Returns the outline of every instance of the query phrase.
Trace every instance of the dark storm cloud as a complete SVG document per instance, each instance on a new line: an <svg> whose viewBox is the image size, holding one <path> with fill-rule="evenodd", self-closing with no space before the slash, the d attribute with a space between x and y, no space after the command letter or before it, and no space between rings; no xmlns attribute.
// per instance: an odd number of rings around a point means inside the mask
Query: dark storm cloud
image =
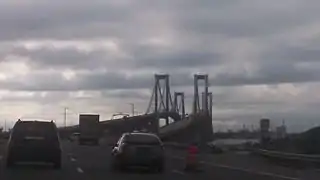
<svg viewBox="0 0 320 180"><path fill-rule="evenodd" d="M293 64L287 63L289 64L282 65L278 62L271 62L267 64L260 63L264 65L255 73L253 74L240 73L242 74L235 74L224 72L219 74L215 77L211 79L211 84L219 86L230 86L247 85L270 84L292 83L296 83L315 82L320 80L320 74L319 70L303 70L295 68Z"/></svg>
<svg viewBox="0 0 320 180"><path fill-rule="evenodd" d="M163 68L167 69L178 68L187 68L202 67L214 64L222 63L221 58L219 54L205 51L192 50L179 50L175 51L168 49L159 47L155 47L151 45L141 45L137 44L135 47L132 43L132 49L127 52L129 58L118 56L111 52L105 49L98 48L88 52L77 49L74 47L58 48L50 47L52 48L44 47L32 50L22 47L11 47L6 51L2 50L0 53L0 57L5 58L6 56L13 55L28 58L28 64L37 69L46 68L60 68L83 69L87 69L87 70L104 67L109 68L130 69L134 67L135 69L156 68L162 69Z"/></svg>
<svg viewBox="0 0 320 180"><path fill-rule="evenodd" d="M20 78L16 78L5 81L0 82L0 87L5 87L11 90L36 91L58 91L63 90L63 91L86 90L91 90L114 89L120 89L145 88L149 87L153 85L152 81L153 81L152 77L138 76L130 77L126 77L124 74L112 72L106 73L95 73L83 74L77 75L75 79L70 80L66 80L60 73L38 73L30 74Z"/></svg>
<svg viewBox="0 0 320 180"><path fill-rule="evenodd" d="M302 125L307 127L319 117L318 104L309 105L309 96L316 97L317 93L307 90L303 96L298 93L297 98L305 101L292 103L293 95L283 99L274 97L272 93L256 98L253 92L261 92L259 88L253 90L246 88L247 94L239 93L238 87L245 85L278 85L282 83L295 83L300 85L307 82L318 82L320 78L320 69L318 61L318 44L308 44L298 41L295 45L291 44L290 37L282 38L290 32L302 28L301 34L296 34L294 38L307 34L310 24L317 28L320 3L314 0L297 1L287 0L280 1L224 0L180 0L142 1L120 0L109 1L99 0L86 1L76 0L61 1L31 0L15 3L0 0L0 61L22 57L20 61L25 61L30 68L26 75L4 72L9 77L0 80L0 88L15 91L34 91L34 96L5 96L2 101L29 101L36 104L51 104L53 108L61 101L72 101L71 99L85 99L86 102L80 105L85 112L90 107L100 107L97 109L106 109L105 102L113 96L111 106L122 106L127 99L141 99L147 103L149 93L154 85L153 72L169 73L171 77L170 82L172 92L178 87L187 92L188 97L192 97L193 73L207 71L210 75L210 83L213 87L212 91L219 86L224 86L223 93L214 94L216 120L228 120L234 122L241 127L242 123L257 124L263 114L280 123L283 118L287 119L293 129L303 129ZM111 38L117 40L120 49L127 56L119 57L107 50L98 49L88 52L69 47L57 49L42 47L33 50L21 48L2 47L2 43L24 42L24 40L39 41L98 40ZM68 92L75 91L89 91L91 90L101 92L101 96L90 101L84 97L72 97ZM72 79L66 80L61 73L61 69L83 70ZM245 64L252 64L253 68L242 72L242 63L237 63L238 59ZM160 44L147 41L153 38L160 39ZM275 88L271 91L278 95L280 90ZM26 111L32 111L34 108L22 107ZM107 69L109 72L99 72L95 70ZM40 92L49 91L44 98ZM141 111L145 110L146 105L141 105ZM293 108L283 112L284 107ZM10 114L17 114L15 108ZM238 42L248 42L249 46ZM46 71L54 68L56 72ZM191 109L191 100L187 107ZM300 65L307 62L307 67ZM228 70L220 72L220 68Z"/></svg>
<svg viewBox="0 0 320 180"><path fill-rule="evenodd" d="M111 26L128 18L132 11L128 7L124 8L119 6L115 6L111 3L99 1L85 2L87 1L74 1L72 0L67 2L63 1L57 1L37 2L18 4L3 4L0 8L2 15L0 19L1 29L0 38L5 40L16 39L44 38L49 37L51 38L56 37L67 37L71 38L77 36L77 34L83 34L83 29L92 29L93 31L87 35L91 37L95 35L96 31L92 28L89 28L89 26L100 22L104 22L106 26L109 25ZM103 32L101 28L99 36ZM104 29L105 34L108 29Z"/></svg>
<svg viewBox="0 0 320 180"><path fill-rule="evenodd" d="M279 43L265 50L264 52L260 53L259 58L255 61L251 61L256 65L256 69L253 73L249 73L245 72L238 74L233 74L235 73L225 71L220 73L215 77L211 81L213 85L231 86L238 85L272 84L291 83L297 83L318 82L320 79L320 51L319 44L309 44L297 46L292 45L288 44Z"/></svg>
<svg viewBox="0 0 320 180"><path fill-rule="evenodd" d="M91 2L71 0L67 2L57 1L47 1L32 3L24 3L19 6L9 3L3 4L0 8L4 15L0 19L0 36L8 40L18 39L57 38L71 39L76 38L113 37L120 39L128 47L124 48L132 58L125 61L120 61L103 51L97 51L85 53L72 49L55 50L42 48L35 51L18 50L16 54L30 57L30 64L34 67L42 68L51 67L58 68L91 69L96 67L127 68L134 67L134 69L149 68L155 68L165 71L172 69L178 69L196 67L208 67L222 63L221 59L223 55L206 50L206 46L214 44L215 40L212 35L221 34L234 38L241 37L254 37L263 39L264 36L291 29L314 21L316 10L316 3L286 1L281 3L256 3L243 0L238 2L226 1L165 1L149 3L150 1L113 1L108 2L95 0ZM302 72L291 67L283 69L266 66L261 67L261 71L249 77L245 74L233 75L226 72L220 74L212 80L213 84L224 85L254 84L266 83L312 81L318 78L313 72ZM184 44L178 44L174 49L162 51L162 48L149 45L142 46L135 42L162 31L171 34ZM196 46L192 44L193 39L199 41L201 46ZM281 56L275 56L274 59L278 58L281 62ZM299 53L294 57L304 56ZM280 72L272 71L277 68ZM267 61L263 57L261 61ZM271 51L270 56L275 52Z"/></svg>
<svg viewBox="0 0 320 180"><path fill-rule="evenodd" d="M315 82L320 80L320 75L319 73L311 72L291 72L294 74L285 74L280 72L276 74L265 74L261 76L258 75L254 77L243 75L238 76L240 75L221 74L217 77L213 79L211 84L213 85L222 86L230 86L249 85L270 84L292 83L300 83L311 82Z"/></svg>
<svg viewBox="0 0 320 180"><path fill-rule="evenodd" d="M37 68L60 68L83 69L94 69L99 67L103 67L114 66L116 63L115 59L112 58L112 56L108 55L108 52L101 50L96 50L92 52L84 52L71 47L67 48L60 49L54 48L42 48L33 50L29 50L25 48L21 47L11 48L11 51L7 52L7 55L16 55L29 58L28 62L32 67Z"/></svg>
<svg viewBox="0 0 320 180"><path fill-rule="evenodd" d="M103 97L113 98L120 99L118 98L125 99L129 98L134 99L139 99L146 100L146 101L150 99L150 94L148 93L144 93L140 91L142 90L112 90L110 91L102 91L101 93Z"/></svg>
<svg viewBox="0 0 320 180"><path fill-rule="evenodd" d="M133 65L137 67L156 67L160 69L165 68L181 68L200 67L222 63L221 60L221 55L218 53L211 52L197 48L191 49L173 50L171 49L158 47L150 45L145 45L141 46L135 46L131 52L135 60Z"/></svg>
<svg viewBox="0 0 320 180"><path fill-rule="evenodd" d="M9 40L13 39L48 38L86 38L112 36L117 36L123 38L129 38L140 37L144 35L149 34L148 30L153 29L152 25L152 21L159 21L160 23L165 20L173 27L177 34L184 32L190 35L212 34L217 33L227 34L234 37L239 36L254 36L273 33L277 31L286 29L309 22L317 17L317 2L304 1L300 2L285 1L281 3L277 1L266 3L261 2L257 3L250 1L201 1L181 0L173 2L168 0L160 1L125 1L118 3L121 1L79 1L71 0L67 2L58 0L60 1L48 1L17 4L11 3L5 3L1 4L0 11L2 14L0 20L1 27L0 39L4 39Z"/></svg>
<svg viewBox="0 0 320 180"><path fill-rule="evenodd" d="M306 62L310 62L312 63L316 62L320 62L320 48L312 46L313 45L307 45L300 47L292 46L288 45L286 46L278 46L269 50L266 54L265 56L268 56L270 60L271 59L278 59L279 64L280 63L284 61L288 63Z"/></svg>
<svg viewBox="0 0 320 180"><path fill-rule="evenodd" d="M101 90L105 89L114 90L122 90L147 89L151 90L154 85L154 74L148 73L139 74L135 74L128 76L124 73L113 71L107 72L99 72L81 73L77 74L74 78L67 80L61 73L57 72L49 72L33 73L1 81L0 82L0 87L10 90L27 91L67 91L90 90ZM170 85L175 86L188 86L193 84L193 76L188 72L180 72L178 71L174 73L170 73L171 80L170 81ZM165 74L163 73L157 73L160 74Z"/></svg>
<svg viewBox="0 0 320 180"><path fill-rule="evenodd" d="M33 73L19 77L15 77L11 79L0 81L0 87L11 90L38 91L61 91L90 90L117 89L145 89L143 88L151 89L154 85L154 73L145 73L137 75L126 76L124 73L113 71L111 72L100 72L80 73L70 80L65 79L61 73ZM209 76L210 84L212 86L234 86L249 85L268 84L293 83L315 82L320 80L320 72L317 70L312 71L298 70L288 67L284 72L280 66L279 68L270 66L266 68L268 66L262 66L266 69L260 69L256 74L250 75L244 73L242 74L234 74L222 73L212 77ZM170 84L173 89L178 86L181 87L193 86L193 74L187 70L180 72L178 68L175 72L169 72L170 78Z"/></svg>

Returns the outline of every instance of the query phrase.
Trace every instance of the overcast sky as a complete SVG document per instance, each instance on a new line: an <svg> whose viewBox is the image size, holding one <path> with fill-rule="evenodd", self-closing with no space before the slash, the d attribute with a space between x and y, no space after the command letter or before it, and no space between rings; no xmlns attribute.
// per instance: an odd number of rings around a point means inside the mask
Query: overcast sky
<svg viewBox="0 0 320 180"><path fill-rule="evenodd" d="M320 3L316 0L179 0L67 0L0 0L0 127L6 120L8 128L19 118L55 119L59 126L63 124L63 108L68 107L68 124L76 124L78 113L100 113L103 119L109 119L114 112L131 112L129 103L135 103L136 111L142 113L146 111L153 86L154 73L169 73L171 77L171 90L185 90L187 111L191 110L193 83L193 73L205 73L209 74L214 106L213 111L215 130L236 129L244 124L257 126L260 118L267 117L272 120L272 126L279 126L284 119L290 131L302 131L320 123L320 60L320 10Z"/></svg>

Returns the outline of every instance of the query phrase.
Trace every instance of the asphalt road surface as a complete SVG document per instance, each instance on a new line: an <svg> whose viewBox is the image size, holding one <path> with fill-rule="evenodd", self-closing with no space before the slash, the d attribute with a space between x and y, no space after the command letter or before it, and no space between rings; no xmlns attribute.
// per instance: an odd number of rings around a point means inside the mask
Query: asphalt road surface
<svg viewBox="0 0 320 180"><path fill-rule="evenodd" d="M0 144L0 180L7 180L35 179L52 180L64 180L68 179L87 180L103 180L107 179L126 180L155 180L160 179L173 180L177 178L187 180L201 179L220 180L271 180L316 180L320 179L320 172L315 169L311 169L299 170L302 172L294 174L289 172L296 172L297 170L281 167L262 160L245 160L251 158L251 155L245 153L241 154L211 155L203 155L200 160L202 172L190 173L183 171L184 161L184 153L179 151L168 150L166 162L166 170L163 174L151 173L140 169L127 172L112 172L110 169L110 152L111 148L105 144L98 146L80 146L75 143L65 141L63 144L63 162L61 170L54 170L51 166L35 165L22 165L12 169L6 169L4 165L4 143ZM278 171L273 170L278 168ZM257 164L263 164L258 166Z"/></svg>

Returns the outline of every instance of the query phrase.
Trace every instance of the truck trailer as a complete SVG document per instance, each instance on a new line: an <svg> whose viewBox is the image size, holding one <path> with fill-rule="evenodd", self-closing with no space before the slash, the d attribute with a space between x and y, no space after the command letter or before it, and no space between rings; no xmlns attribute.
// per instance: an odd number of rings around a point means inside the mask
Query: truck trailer
<svg viewBox="0 0 320 180"><path fill-rule="evenodd" d="M99 115L95 114L80 114L79 117L79 136L78 141L80 145L87 144L89 144L87 143L97 145L99 144L100 132L99 119Z"/></svg>

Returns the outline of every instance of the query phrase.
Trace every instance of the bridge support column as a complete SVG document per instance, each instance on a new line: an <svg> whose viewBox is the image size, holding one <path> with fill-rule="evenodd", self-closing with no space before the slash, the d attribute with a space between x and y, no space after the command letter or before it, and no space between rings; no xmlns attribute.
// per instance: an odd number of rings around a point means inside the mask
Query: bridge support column
<svg viewBox="0 0 320 180"><path fill-rule="evenodd" d="M208 88L209 86L208 75L194 75L194 93L193 110L193 114L196 114L200 112L203 112L208 115L209 114L208 103L208 93L209 95ZM200 106L199 90L198 83L199 80L203 80L205 84L204 91L204 95L202 96L207 98L202 98L202 102L203 100L201 107Z"/></svg>
<svg viewBox="0 0 320 180"><path fill-rule="evenodd" d="M174 100L173 107L174 111L178 113L179 114L181 114L181 119L184 119L185 117L185 109L184 94L183 92L175 92L174 95ZM178 100L179 96L180 98L178 102Z"/></svg>
<svg viewBox="0 0 320 180"><path fill-rule="evenodd" d="M152 111L156 114L164 112L169 112L172 108L173 104L172 102L170 90L170 85L169 76L168 74L158 75L160 74L155 74L155 84L151 100L148 107L146 114L151 113ZM169 123L169 117L165 117L166 121L166 125L170 124ZM164 82L164 87L162 87L160 81L163 80ZM151 107L154 102L154 108L153 111Z"/></svg>

